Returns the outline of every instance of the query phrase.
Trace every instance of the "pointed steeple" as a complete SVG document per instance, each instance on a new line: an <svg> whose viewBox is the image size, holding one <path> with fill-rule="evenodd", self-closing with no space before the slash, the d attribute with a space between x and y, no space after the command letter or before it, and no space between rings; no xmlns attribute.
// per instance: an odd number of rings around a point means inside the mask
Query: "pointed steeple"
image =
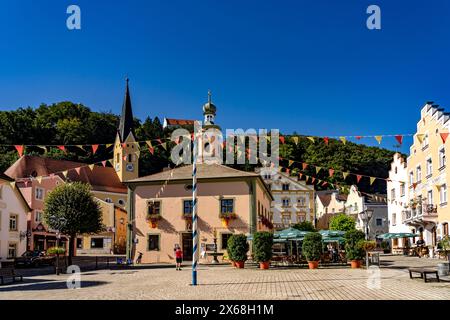
<svg viewBox="0 0 450 320"><path fill-rule="evenodd" d="M126 139L129 134L129 133L133 131L133 116L132 111L131 100L129 90L129 80L130 79L126 78L126 88L125 95L122 108L122 112L118 132L119 130L119 135L122 142Z"/></svg>

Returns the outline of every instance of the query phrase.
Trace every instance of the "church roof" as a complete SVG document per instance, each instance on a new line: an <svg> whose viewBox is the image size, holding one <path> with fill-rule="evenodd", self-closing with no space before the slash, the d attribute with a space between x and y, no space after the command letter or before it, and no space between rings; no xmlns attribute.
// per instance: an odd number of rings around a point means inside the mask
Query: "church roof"
<svg viewBox="0 0 450 320"><path fill-rule="evenodd" d="M134 123L133 117L131 101L129 90L129 86L128 84L129 80L127 77L126 82L126 88L125 95L122 107L122 112L120 120L119 128L118 130L121 142L126 141L124 140L128 137L129 133L133 131L133 121Z"/></svg>
<svg viewBox="0 0 450 320"><path fill-rule="evenodd" d="M127 189L125 185L121 183L113 167L94 166L93 170L91 171L87 164L73 161L61 160L35 156L24 155L5 171L5 174L16 180L21 178L25 178L41 176L47 176L51 174L55 174L59 176L63 179L67 179L73 181L80 181L90 184L95 191L100 191L122 193L126 193ZM63 176L62 171L65 171L68 170L67 178ZM75 170L69 170L81 167L79 175Z"/></svg>

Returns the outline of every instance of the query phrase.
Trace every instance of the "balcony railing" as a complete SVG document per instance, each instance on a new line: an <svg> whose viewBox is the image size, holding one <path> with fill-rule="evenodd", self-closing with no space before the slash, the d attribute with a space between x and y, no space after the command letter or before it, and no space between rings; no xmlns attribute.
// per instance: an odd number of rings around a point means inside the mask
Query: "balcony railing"
<svg viewBox="0 0 450 320"><path fill-rule="evenodd" d="M426 206L426 213L429 214L436 214L437 212L437 205L429 204L427 205Z"/></svg>

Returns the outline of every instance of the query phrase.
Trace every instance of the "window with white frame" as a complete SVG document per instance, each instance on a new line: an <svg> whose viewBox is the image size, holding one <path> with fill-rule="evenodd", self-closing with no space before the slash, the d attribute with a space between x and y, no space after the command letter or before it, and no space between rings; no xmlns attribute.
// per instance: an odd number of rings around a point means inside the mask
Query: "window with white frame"
<svg viewBox="0 0 450 320"><path fill-rule="evenodd" d="M445 167L446 163L446 160L445 149L443 146L441 149L440 147L439 154L439 167L441 168Z"/></svg>
<svg viewBox="0 0 450 320"><path fill-rule="evenodd" d="M422 144L422 148L424 148L428 147L429 141L428 134L425 134Z"/></svg>
<svg viewBox="0 0 450 320"><path fill-rule="evenodd" d="M44 189L37 187L36 186L35 193L35 199L39 200L43 200L44 198L44 191L45 193Z"/></svg>
<svg viewBox="0 0 450 320"><path fill-rule="evenodd" d="M35 213L35 222L38 223L42 222L42 215L43 215L42 211L40 211L36 210Z"/></svg>
<svg viewBox="0 0 450 320"><path fill-rule="evenodd" d="M392 213L392 221L391 222L392 226L395 226L396 225L396 221L397 217L396 218L396 213Z"/></svg>
<svg viewBox="0 0 450 320"><path fill-rule="evenodd" d="M447 189L446 184L443 184L440 188L440 203L442 204L446 204L447 202Z"/></svg>
<svg viewBox="0 0 450 320"><path fill-rule="evenodd" d="M285 198L283 199L282 200L282 206L284 207L288 207L290 203L289 198Z"/></svg>
<svg viewBox="0 0 450 320"><path fill-rule="evenodd" d="M412 170L409 174L409 182L411 186L414 182L414 176Z"/></svg>
<svg viewBox="0 0 450 320"><path fill-rule="evenodd" d="M430 189L427 193L427 202L430 206L431 205L433 204L433 191L431 190Z"/></svg>
<svg viewBox="0 0 450 320"><path fill-rule="evenodd" d="M432 159L430 158L428 158L426 162L426 170L427 178L432 176Z"/></svg>
<svg viewBox="0 0 450 320"><path fill-rule="evenodd" d="M421 182L422 179L421 174L421 166L417 166L416 169L416 178L418 183Z"/></svg>
<svg viewBox="0 0 450 320"><path fill-rule="evenodd" d="M9 225L9 231L17 231L18 229L18 215L14 214L10 214Z"/></svg>
<svg viewBox="0 0 450 320"><path fill-rule="evenodd" d="M400 195L401 197L405 196L405 183L401 183L400 186Z"/></svg>
<svg viewBox="0 0 450 320"><path fill-rule="evenodd" d="M12 259L17 257L17 244L15 243L9 243L8 246L8 259Z"/></svg>
<svg viewBox="0 0 450 320"><path fill-rule="evenodd" d="M395 188L392 188L391 191L391 200L395 200L396 195L395 194Z"/></svg>

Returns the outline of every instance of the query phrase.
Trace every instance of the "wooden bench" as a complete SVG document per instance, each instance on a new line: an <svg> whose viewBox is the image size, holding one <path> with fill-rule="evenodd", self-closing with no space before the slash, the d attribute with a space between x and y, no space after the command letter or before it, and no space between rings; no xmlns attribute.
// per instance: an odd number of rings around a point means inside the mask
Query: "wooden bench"
<svg viewBox="0 0 450 320"><path fill-rule="evenodd" d="M22 275L20 275L16 274L14 269L12 268L0 268L0 282L2 286L4 283L5 278L11 278L13 282L16 282L18 278L19 280L17 281L23 281L23 279Z"/></svg>
<svg viewBox="0 0 450 320"><path fill-rule="evenodd" d="M433 269L419 268L409 268L409 274L411 279L413 279L412 273L419 273L420 275L420 277L414 277L424 279L425 284L427 281L427 274L434 274L438 282L440 282L438 271Z"/></svg>

